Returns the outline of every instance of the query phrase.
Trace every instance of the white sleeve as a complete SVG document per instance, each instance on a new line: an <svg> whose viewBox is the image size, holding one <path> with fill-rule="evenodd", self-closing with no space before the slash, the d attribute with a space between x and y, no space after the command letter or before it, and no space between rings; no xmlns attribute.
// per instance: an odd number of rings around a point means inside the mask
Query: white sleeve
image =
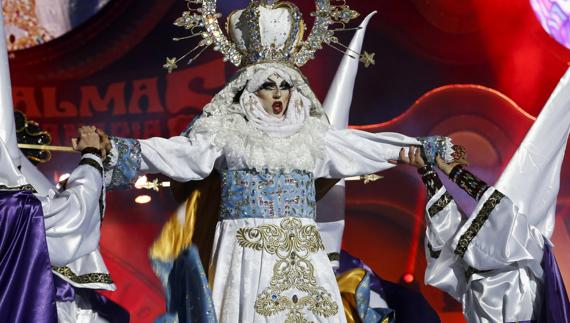
<svg viewBox="0 0 570 323"><path fill-rule="evenodd" d="M220 149L216 147L202 135L199 134L191 139L181 136L168 139L162 138L153 138L145 140L140 140L142 156L141 169L141 173L160 173L176 180L181 181L199 180L208 176L213 169L216 161L222 154Z"/></svg>
<svg viewBox="0 0 570 323"><path fill-rule="evenodd" d="M222 150L216 147L212 142L212 136L208 134L196 134L191 137L179 136L168 139L156 137L144 140L139 140L120 138L112 138L113 147L109 161L106 165L106 183L108 188L123 187L127 186L134 182L140 174L163 174L175 180L183 182L202 179L208 176L211 172L217 159L222 155Z"/></svg>
<svg viewBox="0 0 570 323"><path fill-rule="evenodd" d="M541 275L540 264L543 254L545 240L539 230L529 224L526 215L522 214L509 198L491 186L483 195L473 213L463 226L457 232L453 240L453 248L456 254L462 257L468 265L479 270L491 270L501 268L518 262L527 265L539 278Z"/></svg>
<svg viewBox="0 0 570 323"><path fill-rule="evenodd" d="M426 220L425 249L427 264L425 275L425 283L440 289L460 301L466 289L466 281L465 274L467 269L465 263L453 251L451 247L452 239L464 221L460 212L455 202L443 185L429 200L426 206Z"/></svg>
<svg viewBox="0 0 570 323"><path fill-rule="evenodd" d="M406 148L412 145L422 145L417 139L396 133L371 133L363 131L351 129L337 130L333 129L329 129L325 135L325 153L323 158L317 162L316 168L314 173L316 178L324 177L327 178L340 178L370 174L385 170L395 166L388 161L399 159L399 153L402 148Z"/></svg>
<svg viewBox="0 0 570 323"><path fill-rule="evenodd" d="M41 196L37 198L41 201L45 219L46 233L46 238L51 261L53 266L64 266L92 252L98 248L101 222L103 214L103 195L102 164L100 158L94 155L88 154L83 156L79 166L72 172L64 190L51 189L47 196Z"/></svg>

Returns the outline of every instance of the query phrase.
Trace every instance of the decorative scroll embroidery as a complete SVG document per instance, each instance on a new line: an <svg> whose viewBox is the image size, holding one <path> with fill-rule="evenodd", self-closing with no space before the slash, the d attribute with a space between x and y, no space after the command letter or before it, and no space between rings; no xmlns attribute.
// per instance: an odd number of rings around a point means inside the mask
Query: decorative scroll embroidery
<svg viewBox="0 0 570 323"><path fill-rule="evenodd" d="M491 195L477 215L465 233L461 236L456 248L455 253L460 256L463 257L469 245L478 233L488 218L491 213L504 197L504 194L496 190Z"/></svg>
<svg viewBox="0 0 570 323"><path fill-rule="evenodd" d="M453 199L451 195L447 192L445 192L433 205L429 207L428 212L428 216L432 217L444 209Z"/></svg>
<svg viewBox="0 0 570 323"><path fill-rule="evenodd" d="M483 194L489 187L486 183L478 178L468 171L459 166L459 167L454 168L450 175L450 179L453 181L472 197L478 201Z"/></svg>
<svg viewBox="0 0 570 323"><path fill-rule="evenodd" d="M441 180L439 178L437 174L434 170L429 169L423 173L422 176L422 180L426 186L428 197L429 198L433 197L442 186Z"/></svg>
<svg viewBox="0 0 570 323"><path fill-rule="evenodd" d="M74 282L78 284L90 284L95 283L110 284L114 284L109 274L99 273L93 273L77 276L69 267L65 266L66 267L52 267L53 271L62 275Z"/></svg>
<svg viewBox="0 0 570 323"><path fill-rule="evenodd" d="M298 218L286 218L278 225L264 225L253 228L242 228L237 231L236 237L239 244L243 247L265 252L278 257L273 269L273 276L268 287L256 298L255 309L258 314L268 317L284 311L289 311L286 323L307 322L302 312L306 308L314 314L325 318L338 314L338 307L331 294L322 287L317 285L314 267L310 260L310 255L324 249L317 227L313 225L303 225ZM297 290L307 295L300 295L294 294L290 297L282 294L291 290Z"/></svg>
<svg viewBox="0 0 570 323"><path fill-rule="evenodd" d="M427 247L429 251L430 257L435 259L439 258L440 254L441 254L441 250L434 250L431 244L428 241Z"/></svg>
<svg viewBox="0 0 570 323"><path fill-rule="evenodd" d="M0 191L29 191L36 192L36 191L32 185L28 184L24 185L16 187L9 187L4 185L0 185Z"/></svg>

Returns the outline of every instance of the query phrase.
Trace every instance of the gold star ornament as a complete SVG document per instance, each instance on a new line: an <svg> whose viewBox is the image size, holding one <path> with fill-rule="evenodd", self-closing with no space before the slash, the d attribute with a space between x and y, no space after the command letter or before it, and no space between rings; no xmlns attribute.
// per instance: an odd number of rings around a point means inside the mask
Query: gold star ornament
<svg viewBox="0 0 570 323"><path fill-rule="evenodd" d="M375 61L374 56L375 58L375 53L369 53L366 51L364 51L360 59L360 61L364 64L365 68L367 68L371 65L375 65Z"/></svg>
<svg viewBox="0 0 570 323"><path fill-rule="evenodd" d="M167 57L166 62L163 66L167 71L168 69L168 73L172 73L172 71L178 68L177 64L177 58L173 57L175 58L168 58Z"/></svg>

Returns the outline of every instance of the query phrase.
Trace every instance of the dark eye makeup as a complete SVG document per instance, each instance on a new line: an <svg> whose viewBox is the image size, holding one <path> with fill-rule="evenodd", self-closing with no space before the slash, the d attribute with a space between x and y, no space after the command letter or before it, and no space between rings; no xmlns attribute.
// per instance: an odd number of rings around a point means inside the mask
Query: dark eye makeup
<svg viewBox="0 0 570 323"><path fill-rule="evenodd" d="M271 81L267 81L259 88L262 90L267 90L272 91L276 89L277 88L277 84L275 82ZM286 81L282 81L279 87L279 89L284 91L289 90L293 87Z"/></svg>
<svg viewBox="0 0 570 323"><path fill-rule="evenodd" d="M264 83L263 84L261 87L262 90L275 90L277 86L275 82L269 81Z"/></svg>

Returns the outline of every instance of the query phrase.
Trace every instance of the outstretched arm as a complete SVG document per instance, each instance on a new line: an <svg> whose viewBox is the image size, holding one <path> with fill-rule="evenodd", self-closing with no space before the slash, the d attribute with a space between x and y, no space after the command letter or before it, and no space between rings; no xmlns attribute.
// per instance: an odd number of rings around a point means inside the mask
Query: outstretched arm
<svg viewBox="0 0 570 323"><path fill-rule="evenodd" d="M318 161L315 171L315 177L336 178L342 178L370 174L385 170L395 166L389 161L398 159L400 150L411 145L420 145L417 139L396 133L371 133L363 131L350 129L339 130L329 129L325 135L325 146L324 157Z"/></svg>
<svg viewBox="0 0 570 323"><path fill-rule="evenodd" d="M108 189L118 188L130 186L140 174L153 174L160 173L178 181L184 182L202 179L211 173L215 163L222 153L220 149L213 145L211 136L206 133L198 133L190 137L180 136L167 139L159 137L142 140L119 138L110 138L110 153L105 166L106 172L105 177Z"/></svg>

